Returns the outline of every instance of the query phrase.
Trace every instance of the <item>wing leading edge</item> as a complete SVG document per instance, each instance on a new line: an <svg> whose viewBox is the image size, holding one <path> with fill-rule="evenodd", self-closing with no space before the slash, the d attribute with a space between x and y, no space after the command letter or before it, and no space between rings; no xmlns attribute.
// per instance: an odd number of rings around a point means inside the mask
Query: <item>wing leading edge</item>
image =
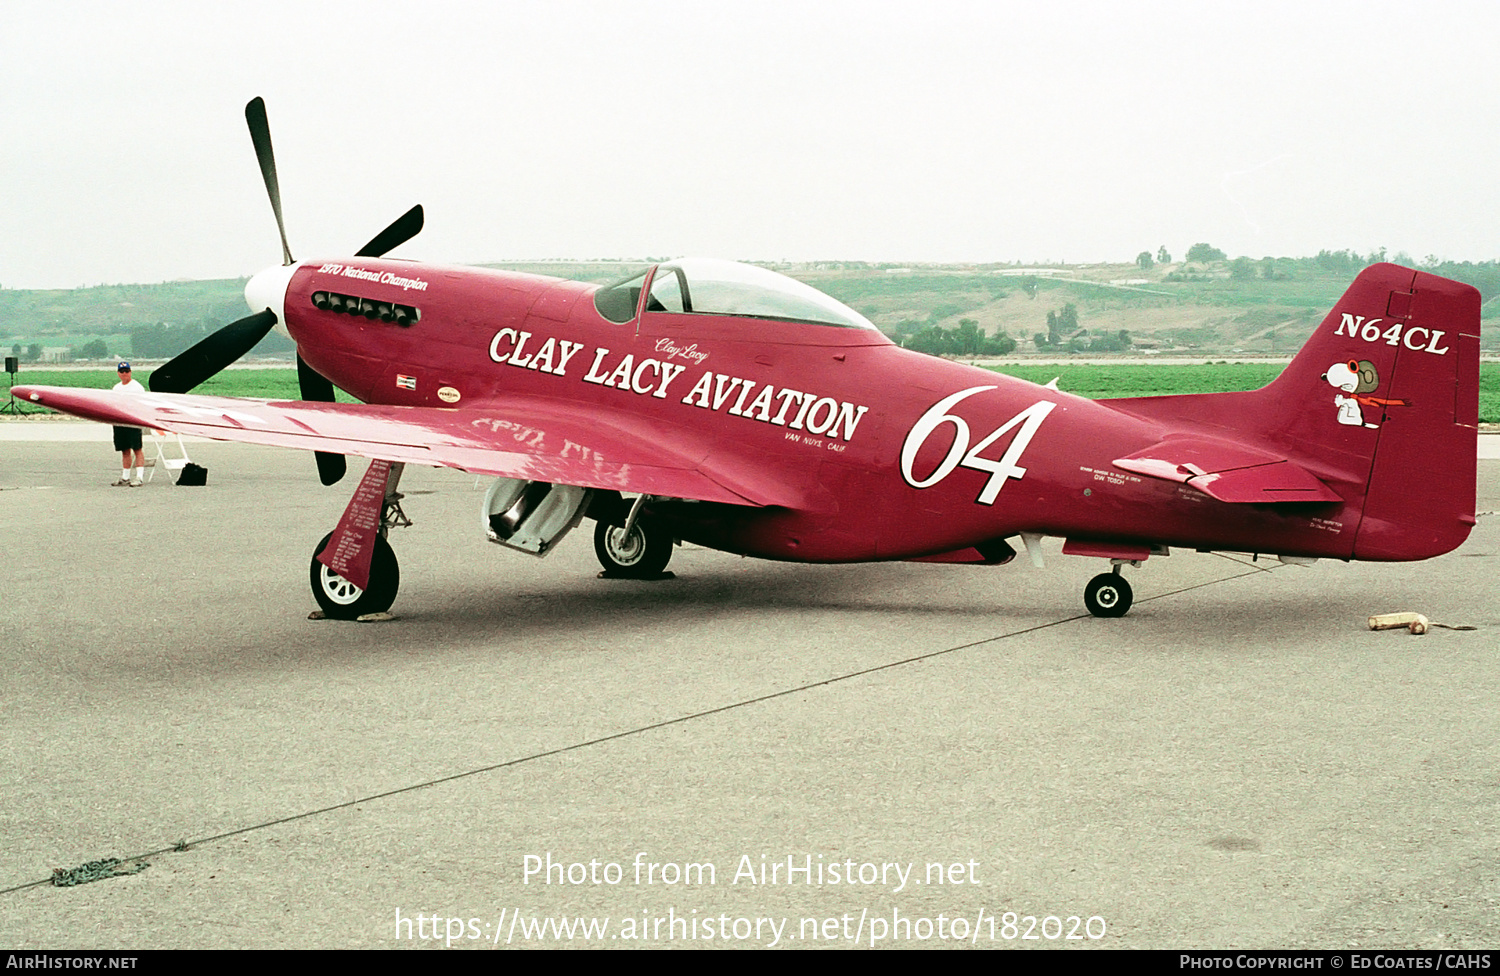
<svg viewBox="0 0 1500 976"><path fill-rule="evenodd" d="M64 413L115 425L157 428L192 436L270 446L339 453L398 462L458 468L472 473L738 505L798 507L796 492L765 477L734 470L737 466L712 457L708 442L688 431L634 416L601 416L573 406L519 397L456 409L247 399L184 394L123 395L112 391L17 385L15 396Z"/></svg>

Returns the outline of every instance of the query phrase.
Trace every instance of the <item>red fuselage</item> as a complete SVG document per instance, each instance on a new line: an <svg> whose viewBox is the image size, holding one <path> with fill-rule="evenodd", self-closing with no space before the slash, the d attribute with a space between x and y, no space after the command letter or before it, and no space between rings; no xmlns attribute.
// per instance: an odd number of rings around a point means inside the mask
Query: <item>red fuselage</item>
<svg viewBox="0 0 1500 976"><path fill-rule="evenodd" d="M610 321L596 306L592 284L508 272L371 259L305 264L293 276L285 296L284 323L308 363L363 402L436 408L478 406L495 397L580 406L628 429L633 417L649 421L653 438L666 430L685 454L697 452L750 484L775 484L796 503L766 507L656 502L656 515L671 521L679 537L718 549L769 558L828 562L920 557L953 552L1025 532L1121 546L1158 544L1349 559L1367 484L1318 452L1299 450L1294 438L1249 437L1250 443L1298 463L1343 500L1275 505L1227 504L1182 483L1134 474L1112 465L1180 430L1248 441L1235 429L1237 394L1220 396L1197 417L1159 419L1124 402L1113 406L899 348L877 331L750 316L640 310L625 323ZM418 310L418 321L406 324L317 308L314 294L333 294Z"/></svg>

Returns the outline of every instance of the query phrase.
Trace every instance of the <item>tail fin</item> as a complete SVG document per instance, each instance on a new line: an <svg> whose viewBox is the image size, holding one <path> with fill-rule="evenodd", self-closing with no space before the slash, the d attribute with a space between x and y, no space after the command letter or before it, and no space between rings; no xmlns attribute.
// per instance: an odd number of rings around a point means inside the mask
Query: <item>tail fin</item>
<svg viewBox="0 0 1500 976"><path fill-rule="evenodd" d="M1343 558L1414 561L1448 552L1462 543L1475 523L1480 305L1478 292L1468 285L1389 264L1377 264L1362 272L1285 370L1270 385L1253 392L1172 396L1100 401L1118 409L1185 430L1213 434L1295 462L1343 499L1342 510L1315 519L1342 541L1329 549Z"/></svg>
<svg viewBox="0 0 1500 976"><path fill-rule="evenodd" d="M1448 552L1463 542L1475 522L1480 304L1478 291L1468 285L1389 264L1378 264L1362 272L1280 377L1257 394L1264 434L1283 447L1326 464L1344 485L1362 489L1364 499L1352 555L1359 560L1417 560Z"/></svg>

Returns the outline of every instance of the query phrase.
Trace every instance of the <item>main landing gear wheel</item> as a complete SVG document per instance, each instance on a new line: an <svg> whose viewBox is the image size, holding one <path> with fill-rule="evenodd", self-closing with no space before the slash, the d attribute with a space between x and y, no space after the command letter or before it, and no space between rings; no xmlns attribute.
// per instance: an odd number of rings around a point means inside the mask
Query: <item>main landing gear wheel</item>
<svg viewBox="0 0 1500 976"><path fill-rule="evenodd" d="M1085 586L1084 601L1087 609L1094 616L1107 618L1124 616L1130 608L1133 600L1133 593L1129 584L1120 572L1108 572L1095 577Z"/></svg>
<svg viewBox="0 0 1500 976"><path fill-rule="evenodd" d="M596 525L594 540L596 554L608 577L636 579L653 579L661 576L672 554L673 538L648 523L637 521L627 536L623 528L600 521Z"/></svg>
<svg viewBox="0 0 1500 976"><path fill-rule="evenodd" d="M310 564L310 581L315 599L327 618L349 620L368 614L385 612L392 606L399 588L399 566L393 550L384 538L376 536L370 571L369 587L361 589L328 568L316 558L327 546L332 536L331 532L318 543Z"/></svg>

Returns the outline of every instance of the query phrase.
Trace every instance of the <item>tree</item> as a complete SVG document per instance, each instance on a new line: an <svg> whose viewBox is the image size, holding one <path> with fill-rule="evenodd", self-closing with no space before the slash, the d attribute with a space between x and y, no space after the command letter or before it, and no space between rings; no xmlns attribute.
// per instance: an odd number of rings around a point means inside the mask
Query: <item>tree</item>
<svg viewBox="0 0 1500 976"><path fill-rule="evenodd" d="M1010 336L1002 329L993 336L985 338L983 345L983 354L991 356L1001 356L1008 355L1014 351L1017 345L1016 340Z"/></svg>
<svg viewBox="0 0 1500 976"><path fill-rule="evenodd" d="M1225 260L1226 256L1224 252L1206 243L1196 243L1189 248L1186 257L1187 261L1200 263Z"/></svg>
<svg viewBox="0 0 1500 976"><path fill-rule="evenodd" d="M898 323L894 330L894 336L899 340L904 340L909 338L923 328L925 323L917 320L907 319Z"/></svg>
<svg viewBox="0 0 1500 976"><path fill-rule="evenodd" d="M1255 278L1255 263L1247 257L1241 256L1230 262L1230 270L1231 278L1238 280L1248 280Z"/></svg>
<svg viewBox="0 0 1500 976"><path fill-rule="evenodd" d="M1048 311L1047 316L1048 331L1045 335L1037 333L1035 339L1039 349L1052 349L1063 345L1064 341L1079 332L1078 312L1075 305L1068 303L1059 311Z"/></svg>
<svg viewBox="0 0 1500 976"><path fill-rule="evenodd" d="M1143 271L1149 271L1155 263L1149 251L1141 251L1136 258L1136 262L1139 268Z"/></svg>
<svg viewBox="0 0 1500 976"><path fill-rule="evenodd" d="M1171 263L1171 257L1164 245L1159 247L1156 257L1156 262L1163 265Z"/></svg>
<svg viewBox="0 0 1500 976"><path fill-rule="evenodd" d="M984 337L976 320L965 318L959 321L956 337L958 348L958 353L962 355L977 355L980 351Z"/></svg>
<svg viewBox="0 0 1500 976"><path fill-rule="evenodd" d="M100 338L91 341L78 348L75 354L75 358L92 359L101 359L108 358L109 351L104 340Z"/></svg>
<svg viewBox="0 0 1500 976"><path fill-rule="evenodd" d="M1057 319L1058 328L1062 334L1066 335L1079 331L1079 316L1075 305L1069 303L1064 306Z"/></svg>
<svg viewBox="0 0 1500 976"><path fill-rule="evenodd" d="M935 325L924 327L906 342L906 348L936 356L958 354L958 345L953 334Z"/></svg>

